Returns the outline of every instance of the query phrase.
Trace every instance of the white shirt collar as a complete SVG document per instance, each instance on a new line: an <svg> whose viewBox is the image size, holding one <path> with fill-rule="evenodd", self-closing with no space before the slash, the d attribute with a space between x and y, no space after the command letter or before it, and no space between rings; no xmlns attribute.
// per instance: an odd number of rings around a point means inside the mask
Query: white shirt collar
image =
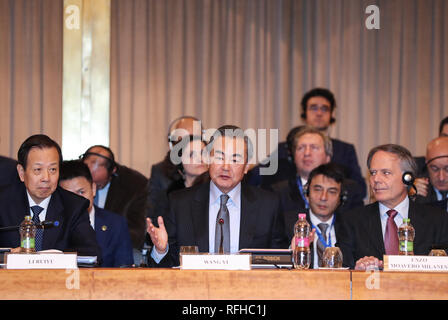
<svg viewBox="0 0 448 320"><path fill-rule="evenodd" d="M51 197L51 195L39 203L41 204L36 204L35 202L30 195L28 191L29 190L26 190L29 203L30 207L30 208L37 205L41 207L45 210L47 210Z"/></svg>
<svg viewBox="0 0 448 320"><path fill-rule="evenodd" d="M318 226L318 224L323 223L327 223L330 227L334 218L334 214L332 214L331 218L326 221L323 221L318 218L312 211L310 207L309 212L310 220L313 225Z"/></svg>
<svg viewBox="0 0 448 320"><path fill-rule="evenodd" d="M95 230L95 207L93 204L91 211L89 213L89 217L90 223L93 229Z"/></svg>
<svg viewBox="0 0 448 320"><path fill-rule="evenodd" d="M234 205L239 209L240 208L241 198L241 183L240 183L236 186L229 192L227 194L229 197L228 204L230 203ZM223 193L214 183L213 181L210 181L210 203L213 203L218 202L218 206L220 203L220 197Z"/></svg>
<svg viewBox="0 0 448 320"><path fill-rule="evenodd" d="M405 199L396 206L393 209L397 211L398 213L403 219L408 217L409 205L409 199L407 195L405 198ZM389 208L380 202L379 203L379 208L381 217L388 217L387 212L388 211L391 209Z"/></svg>

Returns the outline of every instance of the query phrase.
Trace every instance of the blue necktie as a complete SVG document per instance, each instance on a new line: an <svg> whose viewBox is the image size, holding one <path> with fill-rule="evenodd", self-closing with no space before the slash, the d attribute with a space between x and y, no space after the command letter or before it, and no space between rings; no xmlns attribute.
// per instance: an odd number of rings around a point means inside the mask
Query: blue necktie
<svg viewBox="0 0 448 320"><path fill-rule="evenodd" d="M36 251L40 251L42 250L43 238L43 229L39 228L37 230L36 228L35 241L35 249ZM31 209L33 212L33 219L32 219L35 225L36 225L40 224L40 220L39 215L44 209L42 207L35 205L37 206L32 206Z"/></svg>

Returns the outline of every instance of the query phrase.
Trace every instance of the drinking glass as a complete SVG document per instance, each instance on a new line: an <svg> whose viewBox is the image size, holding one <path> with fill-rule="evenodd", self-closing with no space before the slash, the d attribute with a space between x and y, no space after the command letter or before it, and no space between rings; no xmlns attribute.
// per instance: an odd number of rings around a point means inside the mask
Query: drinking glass
<svg viewBox="0 0 448 320"><path fill-rule="evenodd" d="M337 247L327 247L324 252L322 258L322 267L329 268L342 268L342 264L343 258L341 250Z"/></svg>
<svg viewBox="0 0 448 320"><path fill-rule="evenodd" d="M180 246L180 254L195 254L199 252L198 247L199 246Z"/></svg>

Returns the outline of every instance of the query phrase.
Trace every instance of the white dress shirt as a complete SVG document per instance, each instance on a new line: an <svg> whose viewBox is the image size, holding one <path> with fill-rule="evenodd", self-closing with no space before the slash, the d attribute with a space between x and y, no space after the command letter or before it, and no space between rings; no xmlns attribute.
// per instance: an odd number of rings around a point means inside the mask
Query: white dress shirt
<svg viewBox="0 0 448 320"><path fill-rule="evenodd" d="M109 182L105 187L101 189L97 189L97 193L95 197L96 198L98 199L96 205L100 208L104 208L108 192L111 182Z"/></svg>
<svg viewBox="0 0 448 320"><path fill-rule="evenodd" d="M394 208L392 208L398 212L394 219L395 224L396 223L398 229L400 227L403 222L403 219L408 218L409 204L409 199L407 195L406 198ZM384 238L388 217L387 212L391 209L380 203L379 203L379 208L382 228L383 236L383 240Z"/></svg>
<svg viewBox="0 0 448 320"><path fill-rule="evenodd" d="M92 208L90 212L89 213L89 218L91 226L92 226L93 230L95 230L95 206L92 205Z"/></svg>
<svg viewBox="0 0 448 320"><path fill-rule="evenodd" d="M240 212L241 208L241 182L237 186L228 193L229 198L226 204L229 211L230 227L230 249L231 253L236 253L239 249L240 220L241 214ZM209 205L209 252L213 253L214 251L215 231L217 214L218 214L220 206L220 197L222 193L211 180L210 182ZM160 263L167 253L169 248L168 244L166 250L163 254L158 253L154 246L151 252L151 256L156 263Z"/></svg>
<svg viewBox="0 0 448 320"><path fill-rule="evenodd" d="M330 234L331 236L331 246L334 247L336 242L336 236L334 224L332 226L333 219L335 218L334 215L329 220L325 221L320 220L317 216L313 214L311 208L309 211L310 219L311 223L315 226L318 231L320 232L320 230L317 224L324 223L328 224L328 227L326 231L326 237L327 241L330 240ZM314 243L313 248L314 259L313 263L313 267L314 269L318 269L319 268L318 263L317 242L319 239L316 231L315 235L313 243Z"/></svg>
<svg viewBox="0 0 448 320"><path fill-rule="evenodd" d="M227 194L229 198L226 205L229 212L230 226L230 252L235 253L239 251L240 220L241 216L241 182ZM220 196L223 194L214 183L210 181L209 213L209 252L214 254L216 220L220 207Z"/></svg>
<svg viewBox="0 0 448 320"><path fill-rule="evenodd" d="M51 195L39 203L41 204L36 204L34 200L31 197L28 191L27 189L27 195L30 207L30 214L33 219L34 214L31 208L32 207L37 205L43 208L43 209L39 215L40 222L45 221L47 210L51 197Z"/></svg>

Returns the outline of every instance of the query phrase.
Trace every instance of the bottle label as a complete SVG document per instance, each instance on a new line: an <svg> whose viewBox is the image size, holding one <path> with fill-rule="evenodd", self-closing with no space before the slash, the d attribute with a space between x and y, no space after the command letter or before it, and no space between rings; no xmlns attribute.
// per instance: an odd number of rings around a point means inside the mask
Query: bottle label
<svg viewBox="0 0 448 320"><path fill-rule="evenodd" d="M25 238L27 239L23 239L21 244L21 248L27 249L31 249L35 248L35 239L33 238Z"/></svg>
<svg viewBox="0 0 448 320"><path fill-rule="evenodd" d="M303 238L296 238L296 247L309 247L309 239L307 238L301 237Z"/></svg>
<svg viewBox="0 0 448 320"><path fill-rule="evenodd" d="M399 250L402 252L412 252L413 250L413 241L411 241L403 240L399 242L400 246Z"/></svg>

